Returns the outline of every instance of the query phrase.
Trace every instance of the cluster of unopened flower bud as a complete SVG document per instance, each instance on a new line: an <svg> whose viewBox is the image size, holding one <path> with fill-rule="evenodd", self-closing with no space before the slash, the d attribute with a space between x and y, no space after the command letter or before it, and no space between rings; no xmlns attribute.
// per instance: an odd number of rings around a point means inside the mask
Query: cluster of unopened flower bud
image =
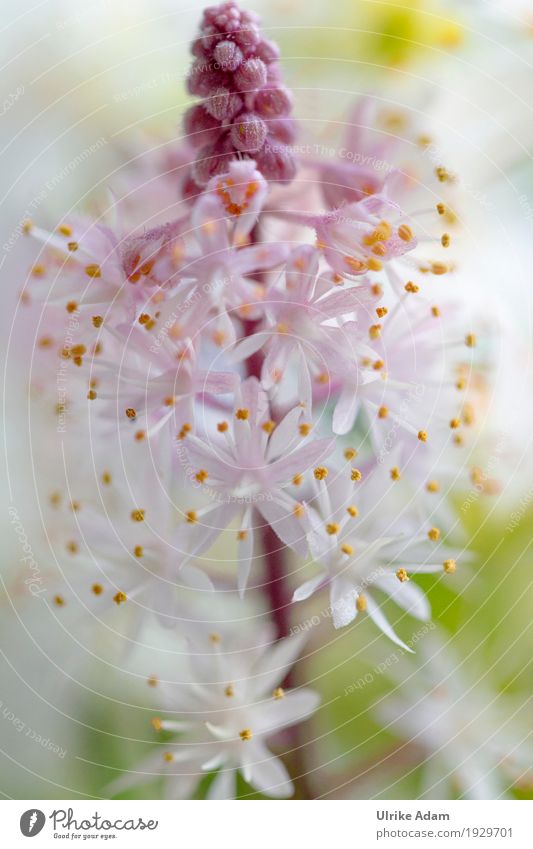
<svg viewBox="0 0 533 849"><path fill-rule="evenodd" d="M278 60L280 51L275 43L263 37L258 26L258 18L254 13L239 9L233 0L205 10L199 34L191 48L195 58L188 77L189 92L202 98L202 102L189 108L184 117L184 127L191 144L198 148L192 175L195 184L203 187L214 175L227 171L230 159L252 157L267 180L286 181L293 178L295 171L294 159L288 146L294 137L294 124L289 115L292 104L290 92L283 86Z"/></svg>

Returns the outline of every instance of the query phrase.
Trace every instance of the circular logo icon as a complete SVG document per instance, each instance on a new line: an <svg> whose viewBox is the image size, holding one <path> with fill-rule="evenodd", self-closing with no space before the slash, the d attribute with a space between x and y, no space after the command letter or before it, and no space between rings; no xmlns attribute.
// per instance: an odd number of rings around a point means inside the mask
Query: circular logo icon
<svg viewBox="0 0 533 849"><path fill-rule="evenodd" d="M29 809L23 813L20 819L20 829L23 835L27 837L32 837L36 835L41 831L45 824L46 818L44 813L38 809Z"/></svg>

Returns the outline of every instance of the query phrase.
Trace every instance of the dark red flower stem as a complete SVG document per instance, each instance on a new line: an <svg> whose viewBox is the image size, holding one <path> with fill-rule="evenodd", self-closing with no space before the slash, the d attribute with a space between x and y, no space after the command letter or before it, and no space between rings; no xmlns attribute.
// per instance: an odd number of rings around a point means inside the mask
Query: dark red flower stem
<svg viewBox="0 0 533 849"><path fill-rule="evenodd" d="M284 547L269 524L259 517L261 522L261 540L265 564L264 588L272 618L276 628L276 635L277 639L288 636L290 632L290 617L289 613L290 601L290 590L287 584ZM247 364L248 375L260 378L261 368L263 358L261 352L256 352L248 359ZM252 335L255 330L256 322L247 321L244 328L246 336Z"/></svg>

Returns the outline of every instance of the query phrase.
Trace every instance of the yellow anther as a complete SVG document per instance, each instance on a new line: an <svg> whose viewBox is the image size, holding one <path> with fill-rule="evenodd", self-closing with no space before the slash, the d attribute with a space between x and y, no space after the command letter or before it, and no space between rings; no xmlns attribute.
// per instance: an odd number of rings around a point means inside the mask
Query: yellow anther
<svg viewBox="0 0 533 849"><path fill-rule="evenodd" d="M237 408L235 415L238 420L244 421L248 420L249 416L249 410L245 408L239 408L238 410Z"/></svg>
<svg viewBox="0 0 533 849"><path fill-rule="evenodd" d="M353 548L351 545L344 543L341 547L341 552L349 556L353 554Z"/></svg>
<svg viewBox="0 0 533 849"><path fill-rule="evenodd" d="M67 549L70 553L75 554L79 551L79 547L77 543L74 541L69 541L66 546Z"/></svg>
<svg viewBox="0 0 533 849"><path fill-rule="evenodd" d="M31 275L35 277L41 277L45 274L46 270L44 265L40 264L37 264L33 265L30 271Z"/></svg>
<svg viewBox="0 0 533 849"><path fill-rule="evenodd" d="M378 410L378 417L381 419L387 418L389 411L388 407L384 406L381 406Z"/></svg>
<svg viewBox="0 0 533 849"><path fill-rule="evenodd" d="M325 467L318 467L314 469L314 477L318 480L323 480L327 477L328 473L328 469Z"/></svg>
<svg viewBox="0 0 533 849"><path fill-rule="evenodd" d="M369 270L374 271L381 271L383 268L383 263L374 257L369 257L366 263Z"/></svg>
<svg viewBox="0 0 533 849"><path fill-rule="evenodd" d="M438 541L440 538L441 534L440 529L436 527L432 527L428 532L428 538L433 541Z"/></svg>
<svg viewBox="0 0 533 849"><path fill-rule="evenodd" d="M357 517L359 513L358 508L354 505L350 505L346 508L348 513L352 518L353 518Z"/></svg>
<svg viewBox="0 0 533 849"><path fill-rule="evenodd" d="M136 522L140 522L144 521L145 515L145 510L143 509L138 508L133 510L132 510L130 514L132 520Z"/></svg>
<svg viewBox="0 0 533 849"><path fill-rule="evenodd" d="M376 308L376 313L379 318L382 318L387 315L388 311L389 310L385 307L380 307Z"/></svg>
<svg viewBox="0 0 533 849"><path fill-rule="evenodd" d="M372 367L375 371L379 371L383 368L385 364L383 360L379 359L372 363Z"/></svg>
<svg viewBox="0 0 533 849"><path fill-rule="evenodd" d="M381 297L383 293L383 290L380 284L375 283L371 285L371 290L372 294L376 297Z"/></svg>
<svg viewBox="0 0 533 849"><path fill-rule="evenodd" d="M235 693L234 688L232 684L227 685L224 690L224 695L229 698L234 697Z"/></svg>
<svg viewBox="0 0 533 849"><path fill-rule="evenodd" d="M87 395L87 399L90 400L94 400L98 397L96 391L92 390L92 389L88 391Z"/></svg>
<svg viewBox="0 0 533 849"><path fill-rule="evenodd" d="M297 518L301 518L303 517L305 513L305 509L303 505L300 503L296 503L293 509L293 515Z"/></svg>
<svg viewBox="0 0 533 849"><path fill-rule="evenodd" d="M431 313L433 317L440 317L441 315L441 311L439 306L435 305L431 307Z"/></svg>
<svg viewBox="0 0 533 849"><path fill-rule="evenodd" d="M151 720L151 724L155 731L159 732L162 728L162 722L160 718L158 717L153 717Z"/></svg>
<svg viewBox="0 0 533 849"><path fill-rule="evenodd" d="M465 404L462 413L462 418L463 422L466 426L470 426L474 423L475 417L475 411L474 407L470 404Z"/></svg>
<svg viewBox="0 0 533 849"><path fill-rule="evenodd" d="M201 469L196 473L195 478L199 483L204 483L205 481L208 477L208 473L205 469Z"/></svg>
<svg viewBox="0 0 533 849"><path fill-rule="evenodd" d="M95 328L100 328L103 323L103 317L99 315L96 315L92 317L92 323Z"/></svg>
<svg viewBox="0 0 533 849"><path fill-rule="evenodd" d="M448 233L444 233L441 238L441 243L444 248L445 248L449 247L450 243L450 236Z"/></svg>
<svg viewBox="0 0 533 849"><path fill-rule="evenodd" d="M113 601L118 605L122 603L126 602L127 598L126 594L122 591L118 591L113 597Z"/></svg>
<svg viewBox="0 0 533 849"><path fill-rule="evenodd" d="M158 678L154 675L152 675L148 677L147 681L147 685L151 687L155 687L158 683Z"/></svg>
<svg viewBox="0 0 533 849"><path fill-rule="evenodd" d="M303 482L303 475L301 474L295 474L292 480L293 485L298 486Z"/></svg>
<svg viewBox="0 0 533 849"><path fill-rule="evenodd" d="M221 638L219 634L215 632L211 632L213 633L210 633L208 638L210 643L213 645L217 645L221 642Z"/></svg>
<svg viewBox="0 0 533 849"><path fill-rule="evenodd" d="M136 441L142 441L144 440L146 436L146 432L144 430L140 430L135 433L134 437Z"/></svg>
<svg viewBox="0 0 533 849"><path fill-rule="evenodd" d="M93 594L98 595L102 594L103 590L103 589L102 585L98 583L94 583L91 588Z"/></svg>
<svg viewBox="0 0 533 849"><path fill-rule="evenodd" d="M426 442L428 438L428 433L424 430L419 430L417 436L418 440L422 442Z"/></svg>
<svg viewBox="0 0 533 849"><path fill-rule="evenodd" d="M401 583L403 583L409 581L409 577L407 571L403 568L401 568L396 571L396 576Z"/></svg>
<svg viewBox="0 0 533 849"><path fill-rule="evenodd" d="M237 538L239 541L243 541L247 538L248 534L248 530L239 530L237 533Z"/></svg>
<svg viewBox="0 0 533 849"><path fill-rule="evenodd" d="M456 429L460 426L461 422L459 418L452 418L449 423L449 427L452 429Z"/></svg>
<svg viewBox="0 0 533 849"><path fill-rule="evenodd" d="M356 481L360 481L362 478L362 474L360 470L355 468L352 468L351 473L351 481L356 482Z"/></svg>
<svg viewBox="0 0 533 849"><path fill-rule="evenodd" d="M359 594L356 599L356 608L359 612L363 612L366 611L367 607L367 603L366 598L363 594Z"/></svg>
<svg viewBox="0 0 533 849"><path fill-rule="evenodd" d="M444 263L440 262L432 262L430 268L431 272L435 275L442 275L447 273L450 269L448 265Z"/></svg>
<svg viewBox="0 0 533 849"><path fill-rule="evenodd" d="M398 235L403 241L410 242L413 238L413 233L410 227L406 224L402 224L398 229Z"/></svg>
<svg viewBox="0 0 533 849"><path fill-rule="evenodd" d="M347 461L350 461L356 457L358 453L356 449L352 448L346 448L344 452L344 456Z"/></svg>
<svg viewBox="0 0 533 849"><path fill-rule="evenodd" d="M374 324L376 325L371 325L369 328L369 337L374 340L380 338L381 334L382 327L381 324Z"/></svg>
<svg viewBox="0 0 533 849"><path fill-rule="evenodd" d="M303 423L299 425L299 429L300 435L305 437L306 436L311 432L312 428L312 424L308 423Z"/></svg>
<svg viewBox="0 0 533 849"><path fill-rule="evenodd" d="M390 476L392 480L396 480L400 479L401 476L400 469L396 466L390 469Z"/></svg>
<svg viewBox="0 0 533 849"><path fill-rule="evenodd" d="M455 573L456 569L456 561L453 559L448 559L444 561L443 566L445 573L450 574L451 574Z"/></svg>
<svg viewBox="0 0 533 849"><path fill-rule="evenodd" d="M475 347L477 343L477 339L475 334L473 333L469 333L465 338L465 343L467 347Z"/></svg>
<svg viewBox="0 0 533 849"><path fill-rule="evenodd" d="M248 741L252 739L253 735L252 730L249 728L245 728L239 732L239 736L242 741Z"/></svg>
<svg viewBox="0 0 533 849"><path fill-rule="evenodd" d="M285 691L282 687L278 687L274 689L272 694L274 699L277 700L283 699L285 695Z"/></svg>
<svg viewBox="0 0 533 849"><path fill-rule="evenodd" d="M466 388L467 382L465 378L460 378L455 382L455 387L459 390L463 390Z"/></svg>
<svg viewBox="0 0 533 849"><path fill-rule="evenodd" d="M127 417L131 420L134 420L136 417L136 411L135 409L130 407L131 408L127 408L125 412Z"/></svg>
<svg viewBox="0 0 533 849"><path fill-rule="evenodd" d="M405 284L404 288L406 292L411 293L418 293L420 289L420 287L412 282L413 281L409 281Z"/></svg>
<svg viewBox="0 0 533 849"><path fill-rule="evenodd" d="M328 523L325 527L328 534L331 535L337 535L340 529L340 525L337 523Z"/></svg>
<svg viewBox="0 0 533 849"><path fill-rule="evenodd" d="M78 309L78 303L75 301L68 301L66 305L66 309L69 314L71 314L77 311Z"/></svg>
<svg viewBox="0 0 533 849"><path fill-rule="evenodd" d="M186 512L186 521L191 524L196 522L197 520L197 515L196 511L192 510Z"/></svg>
<svg viewBox="0 0 533 849"><path fill-rule="evenodd" d="M71 241L67 243L67 247L70 252L74 252L78 250L79 246L78 242L74 241Z"/></svg>
<svg viewBox="0 0 533 849"><path fill-rule="evenodd" d="M452 179L450 174L445 167L440 166L435 169L435 173L440 183L441 182L446 182Z"/></svg>
<svg viewBox="0 0 533 849"><path fill-rule="evenodd" d="M268 420L261 425L262 428L265 433L270 434L275 430L276 424L273 420Z"/></svg>
<svg viewBox="0 0 533 849"><path fill-rule="evenodd" d="M440 489L440 484L435 480L429 480L426 485L426 490L431 493L437 493Z"/></svg>
<svg viewBox="0 0 533 849"><path fill-rule="evenodd" d="M72 228L66 224L62 224L57 227L57 232L66 237L71 236L72 234Z"/></svg>
<svg viewBox="0 0 533 849"><path fill-rule="evenodd" d="M92 278L101 278L101 270L99 264L90 264L85 267L85 271L87 275Z"/></svg>
<svg viewBox="0 0 533 849"><path fill-rule="evenodd" d="M54 604L57 606L64 606L65 602L64 598L60 595L56 595L55 597L54 595Z"/></svg>
<svg viewBox="0 0 533 849"><path fill-rule="evenodd" d="M436 206L437 211L439 215L444 215L446 212L446 206L442 203L438 203Z"/></svg>
<svg viewBox="0 0 533 849"><path fill-rule="evenodd" d="M173 754L170 752L165 752L163 755L164 760L167 762L173 762L174 758Z"/></svg>
<svg viewBox="0 0 533 849"><path fill-rule="evenodd" d="M226 421L222 421L217 424L217 428L218 432L223 433L227 431L229 426L228 422Z"/></svg>
<svg viewBox="0 0 533 849"><path fill-rule="evenodd" d="M103 484L108 486L111 482L112 478L111 474L107 471L103 471L101 478Z"/></svg>

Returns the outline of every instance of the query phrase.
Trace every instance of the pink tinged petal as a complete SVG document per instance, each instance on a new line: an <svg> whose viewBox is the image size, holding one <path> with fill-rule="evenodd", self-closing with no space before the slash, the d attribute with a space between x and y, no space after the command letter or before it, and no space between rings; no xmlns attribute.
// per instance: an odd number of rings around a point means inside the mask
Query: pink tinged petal
<svg viewBox="0 0 533 849"><path fill-rule="evenodd" d="M236 149L243 152L252 153L259 151L262 147L265 141L267 134L267 127L263 120L258 116L253 113L243 113L237 119L230 132L230 137L233 144Z"/></svg>
<svg viewBox="0 0 533 849"><path fill-rule="evenodd" d="M414 653L412 649L399 638L385 616L371 596L365 593L368 614L381 631L395 643L410 653Z"/></svg>
<svg viewBox="0 0 533 849"><path fill-rule="evenodd" d="M306 719L316 711L320 703L320 695L311 689L305 688L286 692L282 699L271 698L255 706L254 715L255 713L254 724L256 732L267 737L284 728L289 727Z"/></svg>
<svg viewBox="0 0 533 849"><path fill-rule="evenodd" d="M336 443L335 438L313 440L307 444L291 452L288 456L282 457L269 466L269 472L272 481L278 483L287 482L293 478L295 474L302 474L318 465L330 455L334 449Z"/></svg>
<svg viewBox="0 0 533 849"><path fill-rule="evenodd" d="M237 573L237 584L240 597L243 598L247 585L252 563L254 542L254 537L253 530L251 526L251 510L247 510L241 525L237 547L237 562L238 566ZM244 538L240 538L243 533Z"/></svg>
<svg viewBox="0 0 533 849"><path fill-rule="evenodd" d="M401 583L395 575L388 575L376 578L375 585L385 592L398 605L413 616L422 621L427 621L431 619L431 608L428 600L423 591L416 584L411 581Z"/></svg>
<svg viewBox="0 0 533 849"><path fill-rule="evenodd" d="M327 578L327 572L321 572L320 574L305 582L298 588L294 592L292 599L294 602L306 600L308 598L322 585Z"/></svg>
<svg viewBox="0 0 533 849"><path fill-rule="evenodd" d="M334 433L341 435L348 433L353 426L356 418L359 400L354 386L350 383L343 388L334 410L332 426Z"/></svg>
<svg viewBox="0 0 533 849"><path fill-rule="evenodd" d="M211 509L203 514L199 515L195 523L187 525L181 538L186 559L190 559L201 554L209 548L229 524L240 508L239 504L225 503Z"/></svg>
<svg viewBox="0 0 533 849"><path fill-rule="evenodd" d="M177 575L182 583L189 588L202 592L214 592L215 588L209 577L200 569L191 565L182 565Z"/></svg>
<svg viewBox="0 0 533 849"><path fill-rule="evenodd" d="M261 243L243 248L235 253L235 267L242 274L246 274L256 271L273 268L281 264L285 261L287 254L287 246L281 243Z"/></svg>
<svg viewBox="0 0 533 849"><path fill-rule="evenodd" d="M338 629L346 626L354 620L357 614L356 603L356 594L354 584L346 578L343 577L333 578L330 591L330 600L334 627Z"/></svg>
<svg viewBox="0 0 533 849"><path fill-rule="evenodd" d="M299 401L305 411L306 410L308 415L312 414L312 384L311 377L306 357L301 347L299 347L298 356L298 395Z"/></svg>
<svg viewBox="0 0 533 849"><path fill-rule="evenodd" d="M308 525L303 517L297 517L294 512L297 502L282 501L280 500L262 501L255 505L263 518L271 527L280 540L303 557L307 554L308 547L307 538Z"/></svg>
<svg viewBox="0 0 533 849"><path fill-rule="evenodd" d="M303 632L285 638L270 646L258 660L252 670L249 681L250 699L257 699L271 696L273 689L283 681L287 673L301 653L308 636Z"/></svg>
<svg viewBox="0 0 533 849"><path fill-rule="evenodd" d="M259 741L254 741L251 745L245 744L241 753L241 767L245 780L257 790L265 795L275 798L288 798L293 794L294 788L288 773L281 760L277 758Z"/></svg>
<svg viewBox="0 0 533 849"><path fill-rule="evenodd" d="M194 378L193 385L195 393L206 393L216 395L233 393L237 382L237 377L234 373L226 372L198 371Z"/></svg>
<svg viewBox="0 0 533 849"><path fill-rule="evenodd" d="M230 480L229 476L230 472L234 467L234 460L226 451L223 445L217 444L212 446L204 442L194 435L189 434L183 444L183 453L191 465L207 471L210 478L227 482L230 486Z"/></svg>
<svg viewBox="0 0 533 849"><path fill-rule="evenodd" d="M210 256L225 251L228 247L228 237L226 221L221 215L221 208L217 198L210 195L201 195L193 208L191 215L191 228L201 247L203 256Z"/></svg>
<svg viewBox="0 0 533 849"><path fill-rule="evenodd" d="M269 439L267 457L267 462L272 462L277 459L281 454L289 452L295 441L301 442L297 426L302 416L303 411L301 407L297 406L288 412L281 421L275 428Z"/></svg>
<svg viewBox="0 0 533 849"><path fill-rule="evenodd" d="M239 341L233 350L230 355L230 360L235 363L243 361L247 359L253 354L260 350L266 343L270 337L269 333L258 332Z"/></svg>
<svg viewBox="0 0 533 849"><path fill-rule="evenodd" d="M236 771L231 769L222 769L216 776L209 789L207 795L207 799L212 800L227 800L235 798L236 775Z"/></svg>
<svg viewBox="0 0 533 849"><path fill-rule="evenodd" d="M356 287L350 290L334 291L315 303L316 308L324 318L334 318L346 314L358 311L362 306L366 306L373 301L375 301L375 296L369 295L364 287ZM367 296L363 301L363 295Z"/></svg>

